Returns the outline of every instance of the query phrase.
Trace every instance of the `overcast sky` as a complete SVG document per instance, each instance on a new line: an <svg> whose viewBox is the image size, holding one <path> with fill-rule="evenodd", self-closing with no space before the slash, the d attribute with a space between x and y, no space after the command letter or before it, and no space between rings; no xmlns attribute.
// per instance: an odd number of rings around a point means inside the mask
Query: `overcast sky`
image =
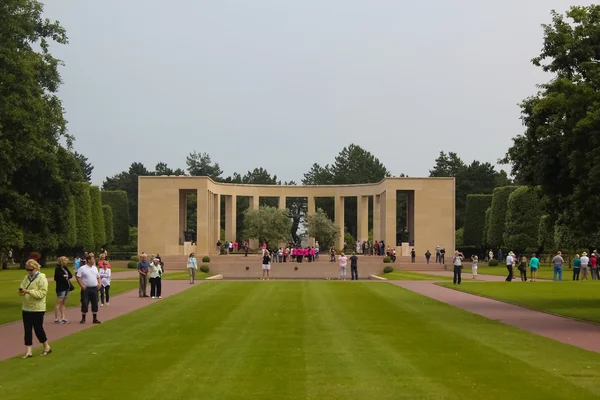
<svg viewBox="0 0 600 400"><path fill-rule="evenodd" d="M53 46L53 53L67 64L61 69L64 85L60 91L76 150L86 154L95 167L93 177L95 185L139 160L152 170L160 160L172 167L185 167L185 156L194 150L209 153L228 175L262 166L282 179L299 181L313 163L329 164L344 146L353 142L374 153L394 174L405 173L411 176L426 176L440 150L457 152L466 162L476 159L495 163L511 144L511 138L522 131L518 102L536 91L535 85L549 79L529 61L540 52L542 44L541 24L550 22L550 9L564 12L573 2L562 0L436 0L424 1L286 0L218 1L186 0L104 0L100 1L46 0L46 17L59 20L67 31L70 42L67 46Z"/></svg>

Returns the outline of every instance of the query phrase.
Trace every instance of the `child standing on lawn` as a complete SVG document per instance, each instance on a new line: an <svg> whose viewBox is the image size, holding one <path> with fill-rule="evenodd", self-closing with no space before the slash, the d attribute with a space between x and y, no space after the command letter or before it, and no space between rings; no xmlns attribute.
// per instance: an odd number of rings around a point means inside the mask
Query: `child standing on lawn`
<svg viewBox="0 0 600 400"><path fill-rule="evenodd" d="M476 254L472 259L472 279L477 279L478 260L478 256Z"/></svg>

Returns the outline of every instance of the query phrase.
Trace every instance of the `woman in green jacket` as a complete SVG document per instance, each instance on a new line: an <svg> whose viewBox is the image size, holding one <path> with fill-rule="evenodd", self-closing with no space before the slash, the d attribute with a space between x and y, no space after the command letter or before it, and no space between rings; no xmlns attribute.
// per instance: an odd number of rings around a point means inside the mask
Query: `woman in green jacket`
<svg viewBox="0 0 600 400"><path fill-rule="evenodd" d="M31 259L26 262L27 275L21 283L19 290L19 294L23 296L22 311L23 322L24 326L26 353L22 358L28 358L32 357L32 347L33 343L32 330L35 331L36 336L40 343L44 344L44 349L41 356L46 356L52 352L43 327L44 316L46 309L46 299L48 284L45 274L40 272L40 266L35 260Z"/></svg>

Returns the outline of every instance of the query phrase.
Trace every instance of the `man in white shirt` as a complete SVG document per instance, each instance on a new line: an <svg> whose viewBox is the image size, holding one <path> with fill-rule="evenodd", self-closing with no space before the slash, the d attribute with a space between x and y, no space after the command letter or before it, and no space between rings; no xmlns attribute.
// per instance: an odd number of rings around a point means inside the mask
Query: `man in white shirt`
<svg viewBox="0 0 600 400"><path fill-rule="evenodd" d="M453 283L454 285L459 284L460 286L461 282L462 266L462 261L464 257L463 253L456 250L453 259Z"/></svg>
<svg viewBox="0 0 600 400"><path fill-rule="evenodd" d="M81 308L82 318L80 322L82 324L86 323L86 315L89 310L89 303L92 302L93 324L100 324L100 322L97 318L98 308L98 290L101 284L101 280L98 269L95 265L94 255L90 254L86 258L86 264L81 266L77 272L76 277L78 283L82 291L82 297Z"/></svg>
<svg viewBox="0 0 600 400"><path fill-rule="evenodd" d="M508 275L506 279L507 282L511 282L513 277L513 267L515 262L515 258L514 252L510 251L506 259L506 266L508 271Z"/></svg>

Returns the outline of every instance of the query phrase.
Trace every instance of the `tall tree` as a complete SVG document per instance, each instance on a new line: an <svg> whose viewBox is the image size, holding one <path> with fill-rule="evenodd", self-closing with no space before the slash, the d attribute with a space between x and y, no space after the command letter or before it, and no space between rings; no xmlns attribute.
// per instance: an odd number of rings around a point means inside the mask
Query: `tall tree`
<svg viewBox="0 0 600 400"><path fill-rule="evenodd" d="M93 232L94 238L95 250L98 250L107 243L106 236L106 231L104 218L104 214L102 208L102 202L99 188L96 186L90 186L91 211Z"/></svg>
<svg viewBox="0 0 600 400"><path fill-rule="evenodd" d="M340 230L331 219L330 220L322 209L317 209L315 213L308 217L308 232L309 236L314 237L319 243L320 249L325 250L333 246L334 246L336 238L340 235Z"/></svg>
<svg viewBox="0 0 600 400"><path fill-rule="evenodd" d="M194 151L187 156L186 160L186 164L188 168L188 171L191 176L207 176L216 181L221 180L222 171L218 163L213 163L211 158L208 153L198 153Z"/></svg>
<svg viewBox="0 0 600 400"><path fill-rule="evenodd" d="M302 182L305 185L355 184L372 183L377 183L390 174L386 167L375 156L358 145L352 144L343 148L336 157L333 164L322 167L318 164L314 164L308 172L304 174ZM347 230L353 237L356 237L357 229L356 198L349 198L345 199L344 223ZM321 208L331 220L335 218L334 211L334 203L333 199L325 198L317 198L315 203L317 208Z"/></svg>
<svg viewBox="0 0 600 400"><path fill-rule="evenodd" d="M137 210L138 206L138 176L151 176L155 174L149 170L140 162L133 162L127 171L122 172L112 177L107 177L103 184L102 189L110 191L117 190L121 190L126 192L129 206L129 222L130 226L137 226L137 218L138 214ZM113 214L115 211L113 207Z"/></svg>
<svg viewBox="0 0 600 400"><path fill-rule="evenodd" d="M465 164L457 154L452 152L446 153L442 151L439 156L435 161L434 167L430 172L430 177L455 177L455 208L456 218L455 223L457 228L463 227L465 219L466 202L468 194L491 194L495 187L509 185L510 181L507 175L504 171L496 171L494 166L489 163L482 163L478 161L474 161L470 164Z"/></svg>
<svg viewBox="0 0 600 400"><path fill-rule="evenodd" d="M257 238L260 243L266 242L271 246L278 246L279 242L289 241L290 237L291 221L288 216L286 210L282 210L274 207L263 206L256 210L247 210L245 217L246 224L243 236L250 238Z"/></svg>
<svg viewBox="0 0 600 400"><path fill-rule="evenodd" d="M91 177L92 179L92 173L94 168L92 164L89 162L87 157L80 153L76 152L73 153L73 154L79 165L81 170L83 173L83 177L88 184L92 183Z"/></svg>
<svg viewBox="0 0 600 400"><path fill-rule="evenodd" d="M66 210L69 202L69 181L60 169L60 143L64 138L70 146L73 140L66 132L66 123L61 102L56 94L62 82L58 69L62 62L50 54L50 43L67 44L67 35L58 22L43 18L43 4L36 0L3 0L0 4L0 226L0 253L11 247L25 247L23 252L35 249L39 251L56 248L63 223L61 210Z"/></svg>
<svg viewBox="0 0 600 400"><path fill-rule="evenodd" d="M539 185L548 199L549 214L551 219L560 218L569 229L584 235L596 234L598 229L600 194L593 183L600 181L600 164L593 155L593 150L600 147L600 5L591 5L586 7L580 6L571 7L565 15L552 11L552 23L543 25L544 36L542 50L532 61L534 65L552 74L550 81L542 85L537 93L521 102L522 121L525 127L524 133L515 137L505 159L512 164L512 173L520 181L528 185Z"/></svg>

